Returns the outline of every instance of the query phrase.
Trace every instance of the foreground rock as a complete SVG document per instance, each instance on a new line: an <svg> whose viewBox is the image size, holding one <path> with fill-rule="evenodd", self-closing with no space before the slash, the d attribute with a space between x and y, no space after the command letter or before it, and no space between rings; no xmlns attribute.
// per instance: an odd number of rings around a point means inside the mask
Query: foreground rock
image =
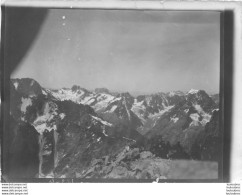
<svg viewBox="0 0 242 195"><path fill-rule="evenodd" d="M117 179L158 179L156 178L162 179L166 179L170 169L170 161L155 157L151 152L147 151L140 152L138 148L130 149L127 146L121 153L111 159L106 158L98 159L93 160L92 164L88 170L82 174L77 174L77 178L96 178Z"/></svg>

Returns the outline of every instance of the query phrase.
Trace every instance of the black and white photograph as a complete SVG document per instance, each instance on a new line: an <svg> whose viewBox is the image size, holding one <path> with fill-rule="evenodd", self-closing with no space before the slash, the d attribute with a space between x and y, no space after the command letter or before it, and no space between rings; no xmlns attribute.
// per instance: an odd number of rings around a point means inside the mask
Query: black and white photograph
<svg viewBox="0 0 242 195"><path fill-rule="evenodd" d="M14 27L21 35L21 40L16 38L13 31L9 32L5 43L4 67L13 66L9 72L10 79L6 79L4 85L9 87L9 117L3 133L2 162L2 173L5 180L44 179L74 179L82 181L117 181L146 182L158 180L166 182L179 181L219 181L223 164L223 128L221 124L222 105L221 100L221 33L221 11L193 11L94 9L39 9L33 10L8 8L6 12L6 31Z"/></svg>

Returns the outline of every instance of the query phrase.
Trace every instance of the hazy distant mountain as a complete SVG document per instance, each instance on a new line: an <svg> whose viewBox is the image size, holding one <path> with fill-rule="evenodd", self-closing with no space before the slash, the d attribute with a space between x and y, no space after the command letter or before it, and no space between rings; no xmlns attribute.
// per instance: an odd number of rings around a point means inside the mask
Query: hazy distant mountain
<svg viewBox="0 0 242 195"><path fill-rule="evenodd" d="M39 159L35 156L34 167L39 167L34 169L29 176L38 175L42 177L49 177L90 178L94 177L109 178L154 178L158 177L166 179L166 172L153 173L149 172L159 161L163 166L167 166L165 159L192 159L215 160L211 156L217 149L219 134L219 117L215 116L218 111L218 105L205 91L192 89L188 92L179 91L166 93L159 92L155 94L133 97L128 92L115 94L104 88L97 89L93 92L75 85L71 88L64 88L55 90L43 88L34 79L12 79L10 85L11 98L10 109L13 124L12 140L9 144L19 148L19 155L29 153L34 156L37 150ZM142 172L137 172L137 161L141 167L144 163L149 162L150 166L142 168ZM34 150L29 151L23 150L28 145L34 145ZM27 136L23 130L25 126L31 133ZM9 158L11 167L12 163L17 158ZM25 140L24 144L19 144L23 138ZM13 177L19 172L12 172Z"/></svg>

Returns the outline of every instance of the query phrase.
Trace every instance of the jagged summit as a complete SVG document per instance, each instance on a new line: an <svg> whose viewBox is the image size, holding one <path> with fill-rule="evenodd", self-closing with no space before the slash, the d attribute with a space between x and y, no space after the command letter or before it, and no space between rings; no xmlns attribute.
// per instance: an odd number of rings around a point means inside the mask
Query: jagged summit
<svg viewBox="0 0 242 195"><path fill-rule="evenodd" d="M71 89L73 92L77 92L82 93L82 92L86 93L90 93L90 91L82 87L75 85L73 85ZM66 89L68 89L67 87Z"/></svg>
<svg viewBox="0 0 242 195"><path fill-rule="evenodd" d="M16 79L11 79L11 83L14 85L15 91L16 89L19 93L27 95L31 95L33 96L42 94L42 88L38 82L33 79L29 78L20 78L22 79L14 78Z"/></svg>
<svg viewBox="0 0 242 195"><path fill-rule="evenodd" d="M73 85L71 89L73 91L81 90L82 88L81 87L77 85Z"/></svg>
<svg viewBox="0 0 242 195"><path fill-rule="evenodd" d="M199 90L195 89L190 89L188 92L188 94L195 94L199 92Z"/></svg>
<svg viewBox="0 0 242 195"><path fill-rule="evenodd" d="M106 88L97 88L93 91L95 91L95 93L104 93L109 94L110 93L108 89Z"/></svg>
<svg viewBox="0 0 242 195"><path fill-rule="evenodd" d="M134 97L128 92L121 92L123 93L119 93L118 96L121 97Z"/></svg>
<svg viewBox="0 0 242 195"><path fill-rule="evenodd" d="M170 91L172 92L168 92L167 95L172 96L178 95L179 96L183 96L185 93L181 91Z"/></svg>

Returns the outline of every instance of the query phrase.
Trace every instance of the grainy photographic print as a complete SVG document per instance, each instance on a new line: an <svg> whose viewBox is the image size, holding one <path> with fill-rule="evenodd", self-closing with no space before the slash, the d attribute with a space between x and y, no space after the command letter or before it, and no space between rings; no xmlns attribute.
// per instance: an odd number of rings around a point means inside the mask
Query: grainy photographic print
<svg viewBox="0 0 242 195"><path fill-rule="evenodd" d="M6 178L34 179L55 178L105 181L150 181L156 180L173 181L214 180L219 179L222 156L222 129L220 125L220 38L220 12L212 11L163 11L141 10L59 9L48 9L39 26L37 25L40 18L38 10L21 12L18 16L20 23L13 20L11 8L6 14L6 30L11 27L11 20L15 24L16 31L23 31L21 39L31 43L25 47L17 42L10 34L5 46L15 44L21 54L16 61L17 53L12 56L5 52L5 62L16 63L10 72L10 102L9 107L10 113L7 132L4 131L3 164ZM29 13L27 18L24 13Z"/></svg>

